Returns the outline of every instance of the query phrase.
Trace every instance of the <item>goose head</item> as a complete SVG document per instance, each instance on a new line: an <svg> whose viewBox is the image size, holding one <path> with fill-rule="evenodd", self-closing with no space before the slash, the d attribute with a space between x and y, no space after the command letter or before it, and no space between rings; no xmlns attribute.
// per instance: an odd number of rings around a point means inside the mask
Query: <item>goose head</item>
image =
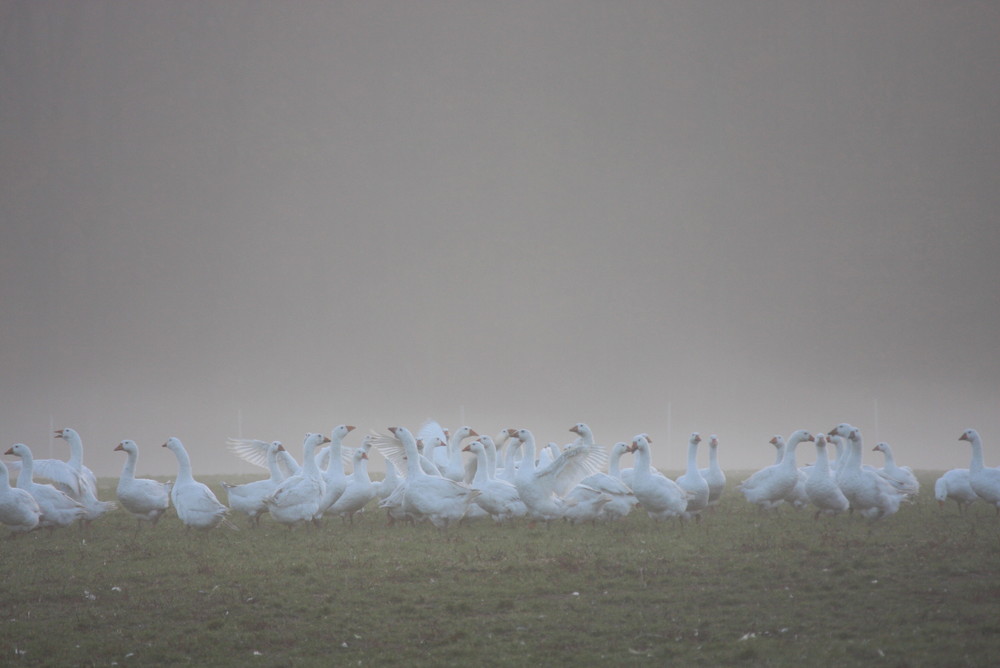
<svg viewBox="0 0 1000 668"><path fill-rule="evenodd" d="M133 453L137 452L137 446L135 442L127 439L120 442L114 449L114 451L124 451L127 453Z"/></svg>
<svg viewBox="0 0 1000 668"><path fill-rule="evenodd" d="M980 437L975 429L971 429L971 428L964 431L958 440L963 440L971 443Z"/></svg>

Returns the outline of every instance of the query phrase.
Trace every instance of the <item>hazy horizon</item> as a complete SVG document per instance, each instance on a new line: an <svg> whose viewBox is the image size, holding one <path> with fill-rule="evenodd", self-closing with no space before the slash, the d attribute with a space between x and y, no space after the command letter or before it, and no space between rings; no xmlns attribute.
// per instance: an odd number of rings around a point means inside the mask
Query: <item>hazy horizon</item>
<svg viewBox="0 0 1000 668"><path fill-rule="evenodd" d="M1000 6L992 3L689 2L288 2L282 3L0 2L0 181L5 223L0 231L0 360L3 370L1 448L24 441L40 456L68 456L49 431L72 426L84 437L86 463L101 476L117 476L124 461L113 447L127 437L140 444L139 472L172 475L177 463L161 443L175 435L189 447L196 473L253 472L224 449L230 435L282 441L298 457L304 433L354 423L353 447L365 432L432 419L492 435L504 427L528 427L540 442L572 440L567 428L583 420L605 446L644 431L655 436L654 465L680 470L688 433L719 434L722 467L749 470L771 462L770 435L849 422L861 427L868 447L887 440L900 464L928 470L969 466L970 449L956 439L969 426L981 431L988 465L1000 464L999 250L1000 246Z"/></svg>

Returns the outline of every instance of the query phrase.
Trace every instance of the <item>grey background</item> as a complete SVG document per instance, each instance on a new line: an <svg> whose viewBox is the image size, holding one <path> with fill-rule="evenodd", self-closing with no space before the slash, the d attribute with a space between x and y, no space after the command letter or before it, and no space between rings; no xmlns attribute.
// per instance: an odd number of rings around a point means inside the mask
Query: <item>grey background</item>
<svg viewBox="0 0 1000 668"><path fill-rule="evenodd" d="M655 437L654 464L681 469L688 432L719 433L724 467L753 468L771 462L770 435L851 422L862 428L868 444L890 441L899 463L921 468L967 466L970 451L956 437L972 425L986 440L987 463L999 464L998 250L1000 246L1000 5L993 2L572 2L0 2L0 369L0 443L27 442L43 457L69 452L48 430L72 425L84 436L87 463L101 475L117 475L123 461L111 448L125 437L140 443L140 472L173 473L176 462L159 444L173 434L188 444L197 473L245 470L222 446L227 435L283 440L298 454L303 434L350 422L364 431L431 418L492 433L506 426L530 427L541 441L568 442L572 423L585 420L606 445L646 430Z"/></svg>

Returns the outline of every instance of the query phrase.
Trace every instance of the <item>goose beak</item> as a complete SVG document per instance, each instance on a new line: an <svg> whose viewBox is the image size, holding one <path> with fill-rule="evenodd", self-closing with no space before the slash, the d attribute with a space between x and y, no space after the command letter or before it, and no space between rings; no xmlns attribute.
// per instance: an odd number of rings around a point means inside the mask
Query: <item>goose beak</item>
<svg viewBox="0 0 1000 668"><path fill-rule="evenodd" d="M123 444L118 444L114 449L114 451L123 451L124 449L125 448L121 445Z"/></svg>
<svg viewBox="0 0 1000 668"><path fill-rule="evenodd" d="M59 429L54 431L54 435L57 437L62 438L64 435L64 429Z"/></svg>
<svg viewBox="0 0 1000 668"><path fill-rule="evenodd" d="M324 444L332 442L330 438L325 436L321 442L321 444Z"/></svg>
<svg viewBox="0 0 1000 668"><path fill-rule="evenodd" d="M349 432L353 431L356 427L351 425L347 425L349 426L346 426L346 430Z"/></svg>
<svg viewBox="0 0 1000 668"><path fill-rule="evenodd" d="M6 450L4 454L9 455L13 455L14 453L13 449L11 446L7 451Z"/></svg>
<svg viewBox="0 0 1000 668"><path fill-rule="evenodd" d="M284 445L279 445L277 449L278 452L285 451L285 448L282 446Z"/></svg>
<svg viewBox="0 0 1000 668"><path fill-rule="evenodd" d="M395 427L388 427L388 431L390 431L395 437L397 433L397 428Z"/></svg>
<svg viewBox="0 0 1000 668"><path fill-rule="evenodd" d="M963 433L959 438L958 440L962 440L969 441L968 435L965 433Z"/></svg>

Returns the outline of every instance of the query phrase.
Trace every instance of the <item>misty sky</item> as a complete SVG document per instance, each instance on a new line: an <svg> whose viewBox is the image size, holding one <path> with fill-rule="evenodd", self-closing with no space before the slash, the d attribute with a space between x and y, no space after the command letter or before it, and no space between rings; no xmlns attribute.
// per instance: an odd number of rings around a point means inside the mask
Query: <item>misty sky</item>
<svg viewBox="0 0 1000 668"><path fill-rule="evenodd" d="M174 473L176 460L160 445L171 435L186 442L197 473L252 471L223 449L228 435L282 440L298 455L303 434L350 422L360 434L398 424L415 428L427 417L492 434L506 426L531 428L539 441L571 441L570 425L584 420L607 445L644 431L654 435L654 464L681 469L688 432L719 433L724 468L755 468L772 462L771 435L850 422L862 428L868 447L886 439L900 463L934 470L968 465L970 450L956 439L967 426L981 430L989 464L1000 464L1000 220L1000 5L994 2L604 1L510 2L67 2L0 2L0 443L26 442L41 456L68 456L64 441L50 442L50 428L72 426L84 436L86 463L100 475L117 475L124 460L111 450L124 437L140 444L139 473Z"/></svg>

